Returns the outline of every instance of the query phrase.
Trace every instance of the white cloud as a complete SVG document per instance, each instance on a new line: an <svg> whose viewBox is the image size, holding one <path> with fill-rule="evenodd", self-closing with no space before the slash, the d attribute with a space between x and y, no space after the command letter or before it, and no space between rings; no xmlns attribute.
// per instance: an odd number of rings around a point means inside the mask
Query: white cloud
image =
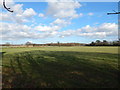
<svg viewBox="0 0 120 90"><path fill-rule="evenodd" d="M1 22L0 25L2 25L2 27L0 27L0 33L2 33L2 36L3 40L11 40L28 39L37 39L44 38L55 37L59 37L57 36L64 38L64 37L73 36L80 36L88 38L105 38L111 36L117 36L118 34L118 28L117 30L118 25L114 23L104 23L98 26L94 27L93 27L89 25L84 26L86 27L79 28L75 30L65 30L61 32L59 30L62 28L58 26L36 26L34 27L21 24L15 23L17 24L11 23L5 23Z"/></svg>
<svg viewBox="0 0 120 90"><path fill-rule="evenodd" d="M29 18L27 17L31 17L37 14L36 13L32 8L28 8L30 9L26 9L23 13L23 16Z"/></svg>
<svg viewBox="0 0 120 90"><path fill-rule="evenodd" d="M76 31L74 30L65 30L67 31L60 32L60 37L63 37L61 38L68 36L75 35Z"/></svg>
<svg viewBox="0 0 120 90"><path fill-rule="evenodd" d="M81 13L80 12L79 17L82 17L83 15L83 13Z"/></svg>
<svg viewBox="0 0 120 90"><path fill-rule="evenodd" d="M1 40L13 40L28 39L34 39L47 38L51 37L56 36L58 32L56 30L59 28L55 26L50 28L51 27L41 27L44 29L41 29L41 30L45 29L43 30L49 30L45 32L40 32L34 29L36 28L25 25L16 23L17 24L11 23L5 23L1 22L0 25L2 25L2 27L0 27L0 33L2 34L1 38L3 39Z"/></svg>
<svg viewBox="0 0 120 90"><path fill-rule="evenodd" d="M14 13L11 13L7 11L5 12L0 12L1 16L2 14L2 18L0 18L0 20L3 22L0 22L0 25L2 25L0 28L0 33L2 33L2 36L1 36L3 40L13 40L26 39L24 38L31 39L35 39L42 38L51 37L57 34L57 30L61 29L60 28L60 27L56 25L50 26L44 26L46 25L42 26L38 25L38 26L32 24L28 26L29 25L25 25L25 21L26 22L27 22L33 19L32 17L37 14L32 8L28 8L24 10L23 8L23 4L16 4L11 0L11 2L6 4L8 4L8 7L12 8L10 9L14 11ZM23 22L24 24L22 24ZM2 7L2 4L1 5ZM43 17L43 14L42 15Z"/></svg>
<svg viewBox="0 0 120 90"><path fill-rule="evenodd" d="M90 16L93 16L95 14L91 12L87 14Z"/></svg>
<svg viewBox="0 0 120 90"><path fill-rule="evenodd" d="M54 2L49 2L48 5L47 13L55 18L55 20L48 25L42 24L38 25L34 23L28 26L28 25L23 24L21 23L28 22L32 19L33 15L34 17L37 13L31 8L29 8L24 10L23 8L23 4L16 4L12 2L10 3L8 3L8 5L14 12L15 13L5 12L0 12L0 13L2 16L1 20L3 21L5 22L1 22L0 21L0 25L2 25L2 27L0 27L0 31L2 34L3 41L4 40L11 40L28 39L38 39L43 38L56 37L58 36L63 38L69 36L80 36L92 38L104 38L108 36L117 36L118 34L118 25L114 23L104 23L98 26L94 26L87 25L83 27L79 28L75 30L65 30L60 32L61 28L65 27L66 26L71 24L71 20L78 17L82 17L83 15L83 13L79 13L78 15L75 9L81 7L81 4L72 0L70 0L74 2L64 2L60 1ZM46 16L42 13L39 13L38 17L42 17ZM91 16L95 14L92 13L89 13L87 14ZM4 21L8 21L9 22L6 22Z"/></svg>
<svg viewBox="0 0 120 90"><path fill-rule="evenodd" d="M35 16L36 14L36 12L31 8L29 8L25 10L23 10L23 4L16 4L12 1L14 0L10 0L10 2L6 2L7 7L8 7L12 8L10 9L14 11L13 13L9 12L6 10L6 12L0 12L1 16L2 14L2 18L0 18L0 20L5 21L13 22L18 23L22 23L27 22L31 20L32 16ZM1 6L2 4L3 3L0 4ZM5 10L4 7L3 9Z"/></svg>
<svg viewBox="0 0 120 90"><path fill-rule="evenodd" d="M58 26L42 26L38 25L40 26L36 26L34 29L38 31L46 32L50 31L48 32L53 31L57 31L61 28Z"/></svg>
<svg viewBox="0 0 120 90"><path fill-rule="evenodd" d="M90 26L91 25L86 25L86 26L81 28L81 30L83 33L85 32L89 33L87 32L93 32L97 29Z"/></svg>
<svg viewBox="0 0 120 90"><path fill-rule="evenodd" d="M70 24L72 23L68 20L65 20L57 18L56 20L49 24L54 25L56 25L61 27L61 28Z"/></svg>
<svg viewBox="0 0 120 90"><path fill-rule="evenodd" d="M106 36L106 32L91 32L89 33L79 33L76 35L81 36L94 38L105 38Z"/></svg>
<svg viewBox="0 0 120 90"><path fill-rule="evenodd" d="M14 5L14 4L13 0L6 0L6 3L5 3L7 7L12 8L10 7ZM3 5L3 0L0 0L0 8L4 8Z"/></svg>
<svg viewBox="0 0 120 90"><path fill-rule="evenodd" d="M15 5L11 6L11 10L13 10L15 14L22 14L23 12L23 4L13 4Z"/></svg>
<svg viewBox="0 0 120 90"><path fill-rule="evenodd" d="M51 15L56 18L71 18L71 19L79 17L79 16L76 11L75 9L81 7L82 5L78 2L76 2L72 0L74 2L61 2L63 1L55 2L48 2L48 7L47 12L50 16Z"/></svg>
<svg viewBox="0 0 120 90"><path fill-rule="evenodd" d="M41 13L37 16L42 17L44 17L44 15L45 14Z"/></svg>
<svg viewBox="0 0 120 90"><path fill-rule="evenodd" d="M6 23L0 22L0 23L2 26L0 29L1 32L4 33L2 32L13 34L9 32L12 32L17 31L17 32L21 31L25 32L23 31L28 31L32 28L26 25L20 24L10 23Z"/></svg>
<svg viewBox="0 0 120 90"><path fill-rule="evenodd" d="M71 20L75 18L82 17L83 15L83 13L77 14L76 8L80 8L82 5L80 3L73 0L70 0L70 2L66 2L62 0L57 0L54 2L48 2L47 15L51 15L53 18L56 18L56 20L49 24L53 26L58 26L62 28L66 26L71 24Z"/></svg>
<svg viewBox="0 0 120 90"><path fill-rule="evenodd" d="M100 25L95 27L91 27L90 25L86 25L85 27L80 28L76 30L70 30L64 31L60 33L60 37L62 37L74 35L77 36L75 35L80 36L95 38L104 38L110 36L118 36L118 25L114 23L104 23Z"/></svg>
<svg viewBox="0 0 120 90"><path fill-rule="evenodd" d="M0 33L1 31L3 38L2 36L3 40L6 39L4 40L14 39L12 40L16 39L21 38L21 39L29 36L29 30L32 28L26 25L18 24L10 23L0 23L1 24L2 24L2 28L0 28Z"/></svg>
<svg viewBox="0 0 120 90"><path fill-rule="evenodd" d="M11 21L13 19L10 18L11 14L12 13L4 13L0 12L0 15L3 17L0 18L1 22L2 20L7 21Z"/></svg>

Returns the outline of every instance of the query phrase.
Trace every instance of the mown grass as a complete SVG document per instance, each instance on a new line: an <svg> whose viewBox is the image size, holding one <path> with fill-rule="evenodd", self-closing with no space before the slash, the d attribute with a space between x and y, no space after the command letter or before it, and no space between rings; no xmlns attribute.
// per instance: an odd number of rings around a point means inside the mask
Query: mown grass
<svg viewBox="0 0 120 90"><path fill-rule="evenodd" d="M107 53L118 53L118 47L116 46L80 46L76 47L78 46L72 47L56 47L58 46L54 47L50 46L52 47L31 47L33 48L29 47L25 47L24 49L24 47L18 48L20 47L16 48L8 48L10 47L6 48L4 48L3 47L2 52L6 52L6 54L9 53L7 54L20 52L27 51L37 50L52 51L68 51L83 52L92 52Z"/></svg>
<svg viewBox="0 0 120 90"><path fill-rule="evenodd" d="M78 49L75 51L52 51L48 50L44 51L38 50L29 51L16 53L10 53L3 55L3 81L3 88L51 88L99 88L104 88L102 87L110 88L114 88L118 87L118 61L118 54L114 53L108 53L92 52L87 51L85 52L79 51L78 53Z"/></svg>

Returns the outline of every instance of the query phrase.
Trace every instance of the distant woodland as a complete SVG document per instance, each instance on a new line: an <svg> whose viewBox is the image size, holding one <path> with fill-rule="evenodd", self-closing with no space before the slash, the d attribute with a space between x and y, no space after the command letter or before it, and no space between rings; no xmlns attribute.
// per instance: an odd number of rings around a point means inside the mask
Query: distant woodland
<svg viewBox="0 0 120 90"><path fill-rule="evenodd" d="M97 40L94 42L89 43L91 44L86 44L86 46L120 46L120 39L116 41L112 41L110 42L106 40L100 41L101 40Z"/></svg>
<svg viewBox="0 0 120 90"><path fill-rule="evenodd" d="M62 42L52 43L40 44L30 43L32 42L27 42L24 44L9 44L11 43L1 44L0 46L11 46L16 47L14 46L19 47L23 47L21 46L25 47L23 46L28 47L33 47L46 46L120 46L120 40L116 41L110 41L112 42L105 40L102 41L98 40L94 41L96 42L92 42L88 44L82 43L60 43Z"/></svg>

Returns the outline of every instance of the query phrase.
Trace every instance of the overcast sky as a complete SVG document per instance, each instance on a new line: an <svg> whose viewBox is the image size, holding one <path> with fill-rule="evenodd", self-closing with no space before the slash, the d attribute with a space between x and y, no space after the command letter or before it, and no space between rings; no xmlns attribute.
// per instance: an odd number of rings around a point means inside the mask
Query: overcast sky
<svg viewBox="0 0 120 90"><path fill-rule="evenodd" d="M0 4L0 13L2 16L2 18L0 18L0 34L1 32L0 39L1 37L0 43L4 43L9 42L15 44L21 44L30 41L34 43L41 43L62 42L74 42L85 43L89 43L98 39L101 40L107 39L108 41L117 40L118 36L118 15L107 15L108 12L113 12L113 10L119 11L118 10L118 3L116 2L75 2L71 0L71 2L62 2L60 1L54 2L13 2L10 0L12 2L6 3L6 6L11 8L14 12L12 13L5 10L2 5L2 1Z"/></svg>

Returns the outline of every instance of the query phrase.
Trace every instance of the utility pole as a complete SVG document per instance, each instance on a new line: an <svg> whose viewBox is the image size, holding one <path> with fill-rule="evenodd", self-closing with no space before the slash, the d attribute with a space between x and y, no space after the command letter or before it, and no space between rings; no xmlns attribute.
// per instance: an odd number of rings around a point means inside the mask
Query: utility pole
<svg viewBox="0 0 120 90"><path fill-rule="evenodd" d="M113 10L115 12L111 13L107 13L107 15L116 14L120 14L120 10L117 11L119 12L117 12ZM118 10L120 6L120 0L118 3Z"/></svg>
<svg viewBox="0 0 120 90"><path fill-rule="evenodd" d="M118 38L120 41L120 34L119 36L120 30L120 15L119 17L120 13L120 0L118 3L118 12L117 12L113 10L115 13L107 13L107 15L116 14L118 14Z"/></svg>
<svg viewBox="0 0 120 90"><path fill-rule="evenodd" d="M120 14L120 12L113 11L116 13L107 13L107 15L114 14Z"/></svg>

